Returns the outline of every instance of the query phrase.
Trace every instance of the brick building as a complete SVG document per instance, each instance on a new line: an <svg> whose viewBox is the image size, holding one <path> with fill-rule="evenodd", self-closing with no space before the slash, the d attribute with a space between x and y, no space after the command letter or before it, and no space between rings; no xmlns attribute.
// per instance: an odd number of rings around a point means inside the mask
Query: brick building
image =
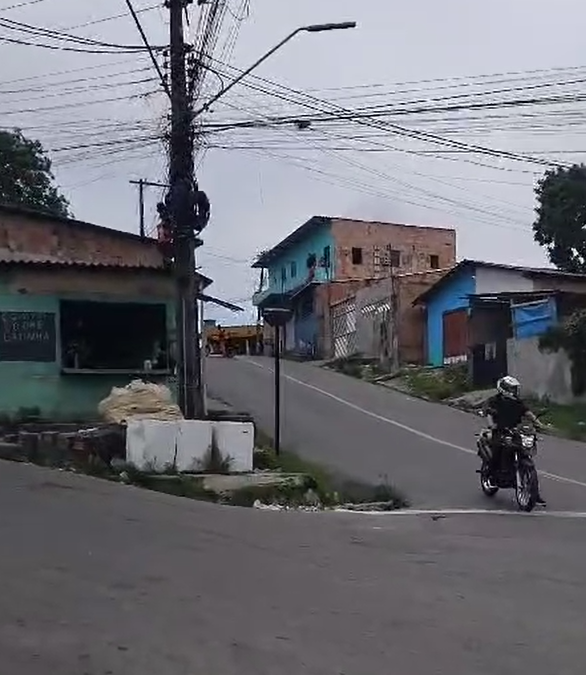
<svg viewBox="0 0 586 675"><path fill-rule="evenodd" d="M331 350L331 306L367 285L391 275L416 273L449 268L456 262L456 232L448 229L315 216L309 220L273 248L259 256L253 267L262 269L265 285L253 298L253 303L261 308L279 299L286 299L293 307L293 316L284 333L284 349L317 357L329 357Z"/></svg>
<svg viewBox="0 0 586 675"><path fill-rule="evenodd" d="M329 330L325 337L325 351L331 358L345 358L355 355L378 360L390 366L395 362L399 364L424 364L426 351L425 332L425 313L422 307L414 304L414 300L444 276L450 270L430 270L425 272L400 273L384 279L373 279L355 289L353 293L333 302L329 308L330 316L327 323Z"/></svg>
<svg viewBox="0 0 586 675"><path fill-rule="evenodd" d="M154 240L71 219L59 218L23 209L0 207L0 380L11 385L0 387L0 414L17 417L19 411L35 409L47 418L87 418L96 415L98 402L115 386L122 386L138 376L172 383L175 322L174 280ZM199 275L200 289L209 286L211 280Z"/></svg>

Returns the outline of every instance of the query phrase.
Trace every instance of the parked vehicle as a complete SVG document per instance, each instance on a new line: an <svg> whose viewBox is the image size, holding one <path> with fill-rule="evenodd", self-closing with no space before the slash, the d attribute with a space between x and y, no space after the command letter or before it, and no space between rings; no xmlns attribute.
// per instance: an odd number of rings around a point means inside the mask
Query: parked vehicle
<svg viewBox="0 0 586 675"><path fill-rule="evenodd" d="M514 489L518 506L521 511L528 512L532 511L538 500L539 496L538 477L534 459L537 453L537 437L534 426L529 424L522 424L513 429L505 430L502 436L502 450L498 467L492 468L491 463L492 454L489 433L486 429L478 435L477 446L478 454L482 461L481 469L476 472L480 474L480 483L483 493L489 497L494 497L500 489Z"/></svg>

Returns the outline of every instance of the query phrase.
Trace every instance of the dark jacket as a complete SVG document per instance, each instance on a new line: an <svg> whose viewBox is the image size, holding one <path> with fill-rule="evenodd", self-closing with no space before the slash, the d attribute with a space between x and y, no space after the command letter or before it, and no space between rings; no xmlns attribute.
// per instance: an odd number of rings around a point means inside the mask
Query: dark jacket
<svg viewBox="0 0 586 675"><path fill-rule="evenodd" d="M486 413L491 416L497 429L502 430L507 429L511 429L522 423L524 418L530 410L522 399L515 399L498 394L488 399L485 409Z"/></svg>

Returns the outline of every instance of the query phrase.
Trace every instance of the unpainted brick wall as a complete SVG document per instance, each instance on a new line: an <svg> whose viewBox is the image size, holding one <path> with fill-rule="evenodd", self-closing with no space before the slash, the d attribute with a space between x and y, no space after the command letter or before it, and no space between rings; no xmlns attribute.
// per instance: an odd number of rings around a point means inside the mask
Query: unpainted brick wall
<svg viewBox="0 0 586 675"><path fill-rule="evenodd" d="M445 274L447 270L439 270L396 276L395 287L399 295L398 310L398 322L399 362L404 363L424 364L425 360L425 310L421 307L413 307L414 300L422 293L433 285ZM359 291L362 296L381 297L379 286L391 297L392 281L388 278L380 280L366 279L331 283L329 289L325 283L316 289L316 310L318 317L320 355L324 358L332 358L331 327L331 318L332 306L345 299L356 295ZM373 289L371 294L367 289Z"/></svg>
<svg viewBox="0 0 586 675"><path fill-rule="evenodd" d="M425 310L422 306L413 307L413 301L420 295L437 282L447 271L440 271L397 276L397 288L399 295L399 362L423 365L426 361L426 333Z"/></svg>
<svg viewBox="0 0 586 675"><path fill-rule="evenodd" d="M90 264L140 266L159 268L163 267L163 259L154 240L142 240L114 230L92 226L74 221L66 222L54 219L0 211L0 260L43 260L57 262L73 262Z"/></svg>
<svg viewBox="0 0 586 675"><path fill-rule="evenodd" d="M328 359L333 358L332 337L331 339L332 327L332 313L331 306L353 295L359 290L373 282L369 279L352 279L344 281L334 281L327 284L322 284L316 287L315 296L315 312L317 316L318 326L318 343L317 348L318 354L321 358Z"/></svg>
<svg viewBox="0 0 586 675"><path fill-rule="evenodd" d="M389 276L389 269L377 265L377 251L383 261L389 247L400 252L400 265L395 271L401 273L427 271L431 269L431 256L437 256L438 269L447 269L456 263L456 231L449 229L422 227L407 225L336 219L332 223L332 231L335 242L335 279L340 280L360 277L364 278ZM352 262L352 248L362 248L362 264L356 266Z"/></svg>

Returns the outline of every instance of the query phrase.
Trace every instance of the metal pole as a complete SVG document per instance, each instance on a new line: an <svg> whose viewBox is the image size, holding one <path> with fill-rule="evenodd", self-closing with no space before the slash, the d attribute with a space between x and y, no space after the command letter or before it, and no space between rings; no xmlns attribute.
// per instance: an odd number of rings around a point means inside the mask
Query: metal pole
<svg viewBox="0 0 586 675"><path fill-rule="evenodd" d="M200 354L198 338L198 307L195 284L195 266L193 216L191 202L194 186L193 136L191 112L187 94L185 58L186 54L183 32L183 13L186 0L168 0L170 15L171 124L169 181L171 188L171 211L174 228L177 301L176 319L178 342L178 374L179 404L186 419L195 419L204 415L203 397L201 389L201 370L198 358Z"/></svg>
<svg viewBox="0 0 586 675"><path fill-rule="evenodd" d="M275 453L278 457L280 453L280 393L281 395L280 386L280 326L275 324L274 331L274 416L274 443Z"/></svg>
<svg viewBox="0 0 586 675"><path fill-rule="evenodd" d="M139 187L139 203L140 225L140 236L144 239L146 235L145 228L145 210L144 193L145 183L141 178L138 183Z"/></svg>
<svg viewBox="0 0 586 675"><path fill-rule="evenodd" d="M203 392L203 408L204 416L207 417L207 387L206 383L205 370L207 363L206 357L207 358L204 340L204 327L205 323L204 319L205 315L205 304L203 300L200 301L200 308L199 317L200 323L198 331L198 342L200 349L200 380Z"/></svg>

